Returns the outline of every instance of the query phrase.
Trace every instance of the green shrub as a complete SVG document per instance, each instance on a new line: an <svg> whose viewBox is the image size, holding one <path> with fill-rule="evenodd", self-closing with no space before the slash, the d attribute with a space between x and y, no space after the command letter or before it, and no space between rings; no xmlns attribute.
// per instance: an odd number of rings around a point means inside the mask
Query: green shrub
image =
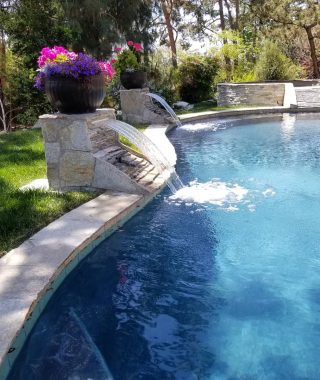
<svg viewBox="0 0 320 380"><path fill-rule="evenodd" d="M193 103L198 102L212 98L214 91L214 78L218 71L219 67L219 62L217 58L211 56L191 55L184 58L179 66L178 70L179 90L181 99Z"/></svg>
<svg viewBox="0 0 320 380"><path fill-rule="evenodd" d="M264 44L263 48L257 62L255 69L255 75L257 80L291 80L300 78L303 74L303 69L299 66L294 63L291 59L284 54L282 52L276 44L272 42L267 40Z"/></svg>
<svg viewBox="0 0 320 380"><path fill-rule="evenodd" d="M119 75L127 71L134 71L139 69L140 67L137 57L134 53L134 52L128 49L125 49L120 52L114 65L116 71Z"/></svg>
<svg viewBox="0 0 320 380"><path fill-rule="evenodd" d="M168 103L172 105L179 98L177 84L177 70L170 65L166 66L162 66L150 67L147 73L148 81L148 85L151 91L157 93L164 98L165 98Z"/></svg>
<svg viewBox="0 0 320 380"><path fill-rule="evenodd" d="M219 49L215 48L217 54L220 58L220 68L215 79L215 83L224 82L247 82L254 81L255 79L254 67L256 58L258 53L258 49L254 45L250 36L244 31L241 33L230 30L226 30L219 35L220 39L225 41ZM224 58L228 58L230 60L228 67Z"/></svg>
<svg viewBox="0 0 320 380"><path fill-rule="evenodd" d="M6 71L4 75L5 81L5 87L3 88L5 104L8 111L10 111L12 123L27 125L32 125L36 122L39 115L46 113L51 112L52 108L48 102L44 94L38 91L34 86L34 77L36 73L35 69L27 68L23 59L14 55L8 50L6 58Z"/></svg>

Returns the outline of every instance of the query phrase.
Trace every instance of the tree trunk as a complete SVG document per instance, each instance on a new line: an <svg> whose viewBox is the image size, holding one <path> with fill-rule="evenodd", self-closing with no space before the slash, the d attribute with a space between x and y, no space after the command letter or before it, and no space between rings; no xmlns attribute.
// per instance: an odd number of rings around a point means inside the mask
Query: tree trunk
<svg viewBox="0 0 320 380"><path fill-rule="evenodd" d="M223 4L223 0L219 0L218 2L219 4L219 8L220 24L222 32L224 32L226 28L225 25L224 11ZM225 57L226 68L227 74L227 79L230 80L231 62L230 58L226 56ZM224 35L223 38L223 43L225 46L228 42Z"/></svg>
<svg viewBox="0 0 320 380"><path fill-rule="evenodd" d="M172 63L173 67L177 68L177 59L176 42L174 36L173 29L171 21L171 16L168 10L165 0L162 0L161 3L167 29L169 38L169 42L172 55Z"/></svg>
<svg viewBox="0 0 320 380"><path fill-rule="evenodd" d="M2 123L2 128L6 133L7 131L6 122L5 105L4 107L5 101L5 96L4 91L6 83L6 48L4 34L3 30L0 30L0 104L0 117L4 120L0 120L0 128L1 130L1 125Z"/></svg>
<svg viewBox="0 0 320 380"><path fill-rule="evenodd" d="M235 20L234 19L232 15L231 8L229 3L228 0L224 0L224 2L228 12L229 24L232 30L235 30L236 28Z"/></svg>
<svg viewBox="0 0 320 380"><path fill-rule="evenodd" d="M6 71L6 47L4 33L3 31L0 31L0 96L3 95L3 90L5 85Z"/></svg>
<svg viewBox="0 0 320 380"><path fill-rule="evenodd" d="M235 23L235 27L238 31L239 29L239 24L240 8L240 0L235 0L235 9L236 15L235 19L236 19Z"/></svg>
<svg viewBox="0 0 320 380"><path fill-rule="evenodd" d="M305 29L307 34L310 47L310 51L313 65L313 73L315 78L320 78L319 68L318 65L318 61L317 57L316 50L313 33L312 32L312 27L310 26L306 26Z"/></svg>

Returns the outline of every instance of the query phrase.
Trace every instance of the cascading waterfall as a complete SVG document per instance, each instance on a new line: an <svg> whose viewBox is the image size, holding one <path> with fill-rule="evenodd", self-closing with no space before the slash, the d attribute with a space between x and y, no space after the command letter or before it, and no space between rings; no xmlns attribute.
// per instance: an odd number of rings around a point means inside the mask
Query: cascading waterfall
<svg viewBox="0 0 320 380"><path fill-rule="evenodd" d="M181 180L175 171L174 167L153 142L144 134L132 126L124 122L116 120L110 119L105 119L103 120L99 120L99 123L103 122L107 127L119 133L124 136L139 149L144 156L147 157L150 162L163 177L168 180L168 185L173 194L178 190L184 186Z"/></svg>
<svg viewBox="0 0 320 380"><path fill-rule="evenodd" d="M165 99L158 95L153 93L147 93L146 96L148 96L154 99L160 103L166 110L174 120L175 121L177 126L181 126L182 125L178 117L174 111L166 101Z"/></svg>

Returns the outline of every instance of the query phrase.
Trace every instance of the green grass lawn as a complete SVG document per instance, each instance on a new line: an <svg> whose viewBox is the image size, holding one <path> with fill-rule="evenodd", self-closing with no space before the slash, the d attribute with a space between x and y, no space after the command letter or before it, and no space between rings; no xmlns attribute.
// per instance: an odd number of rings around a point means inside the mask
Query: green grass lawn
<svg viewBox="0 0 320 380"><path fill-rule="evenodd" d="M62 194L36 190L21 192L19 187L37 178L46 178L46 167L43 142L40 130L26 130L7 134L0 134L0 256L4 254L9 250L17 246L37 231L65 213L96 196L98 194L87 193L71 192Z"/></svg>
<svg viewBox="0 0 320 380"><path fill-rule="evenodd" d="M248 106L243 106L239 105L233 106L218 106L213 103L214 102L208 101L204 101L199 103L194 104L193 108L189 110L180 110L176 111L176 114L179 115L193 113L209 111L215 111L233 109L238 109L250 107ZM256 106L251 106L249 106L252 107L251 108Z"/></svg>

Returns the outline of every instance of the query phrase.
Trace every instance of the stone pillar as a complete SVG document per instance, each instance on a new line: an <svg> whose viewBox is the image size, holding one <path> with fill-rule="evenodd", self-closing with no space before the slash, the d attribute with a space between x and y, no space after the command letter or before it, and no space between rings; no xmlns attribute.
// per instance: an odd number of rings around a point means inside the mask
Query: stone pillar
<svg viewBox="0 0 320 380"><path fill-rule="evenodd" d="M117 133L105 125L104 120L115 118L115 113L113 109L100 109L93 113L83 114L63 114L59 113L40 116L39 120L35 127L41 127L45 144L45 152L47 167L47 175L50 188L60 191L89 190L101 190L106 189L131 193L145 193L145 191L133 180L111 163L108 159L108 151L112 151L116 148L120 146Z"/></svg>
<svg viewBox="0 0 320 380"><path fill-rule="evenodd" d="M45 144L45 151L47 166L47 175L50 188L61 191L88 189L92 188L95 168L95 159L93 154L98 151L103 147L119 143L117 133L107 128L103 128L93 122L108 118L115 118L115 114L113 109L100 109L93 113L83 114L63 114L59 113L40 116L37 126L41 126Z"/></svg>
<svg viewBox="0 0 320 380"><path fill-rule="evenodd" d="M150 124L168 124L169 120L168 115L162 109L157 107L152 101L150 97L145 95L150 91L147 87L142 89L120 90L120 96L122 115L124 121L131 124L137 123Z"/></svg>

